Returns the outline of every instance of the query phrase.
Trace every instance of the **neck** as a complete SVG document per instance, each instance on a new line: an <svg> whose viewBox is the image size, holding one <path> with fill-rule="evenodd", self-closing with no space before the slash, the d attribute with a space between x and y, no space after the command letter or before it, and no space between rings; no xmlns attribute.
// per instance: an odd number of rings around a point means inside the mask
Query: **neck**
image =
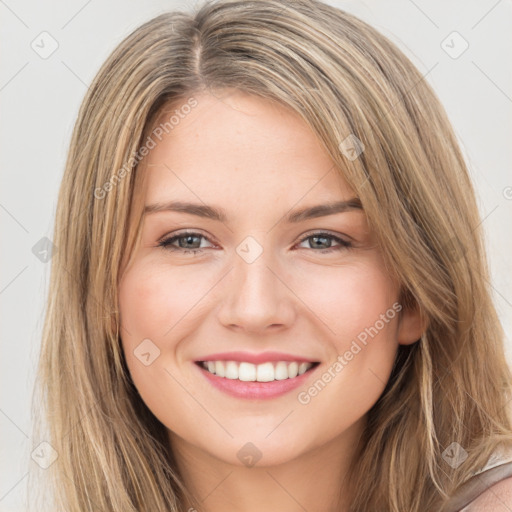
<svg viewBox="0 0 512 512"><path fill-rule="evenodd" d="M301 454L294 458L275 465L264 465L257 463L251 467L225 462L169 431L169 436L180 474L186 487L198 502L194 503L186 502L185 512L219 512L227 510L242 510L246 512L259 512L263 510L278 510L282 512L303 512L307 510L320 510L328 512L348 512L351 499L350 491L347 481L364 423L363 418L339 436L320 446L313 445L307 450L300 446Z"/></svg>

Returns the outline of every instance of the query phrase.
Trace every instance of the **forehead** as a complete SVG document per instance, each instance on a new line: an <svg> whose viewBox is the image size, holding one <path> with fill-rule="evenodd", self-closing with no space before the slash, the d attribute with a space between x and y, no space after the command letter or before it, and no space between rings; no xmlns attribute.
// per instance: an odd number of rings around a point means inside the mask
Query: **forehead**
<svg viewBox="0 0 512 512"><path fill-rule="evenodd" d="M354 193L342 178L319 140L298 114L277 102L238 91L228 90L214 96L206 93L193 96L197 104L193 108L180 110L180 103L176 103L160 115L157 125L162 126L174 115L172 128L152 134L155 145L144 160L147 173L146 203L167 200L175 194L217 202L266 195L268 202L277 197L294 203L302 196L323 200L352 197Z"/></svg>

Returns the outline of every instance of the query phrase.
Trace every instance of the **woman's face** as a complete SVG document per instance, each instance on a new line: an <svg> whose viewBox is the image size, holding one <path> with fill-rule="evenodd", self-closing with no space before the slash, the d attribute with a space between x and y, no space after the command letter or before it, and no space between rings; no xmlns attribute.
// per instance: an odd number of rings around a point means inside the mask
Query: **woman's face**
<svg viewBox="0 0 512 512"><path fill-rule="evenodd" d="M176 448L185 447L235 465L272 465L292 460L313 449L328 445L351 446L364 425L365 414L379 398L389 378L398 345L417 341L421 332L416 312L400 310L398 285L390 279L363 210L353 200L355 196L317 140L301 119L283 107L244 93L229 91L222 97L198 94L196 107L182 110L177 124L158 141L145 158L148 168L145 215L141 243L130 265L124 270L119 289L123 349L132 378L147 407L168 428L171 441ZM295 377L301 362L320 363ZM330 212L315 208L341 202L345 205ZM200 365L203 360L218 361L209 363L214 376ZM231 378L221 377L223 368Z"/></svg>

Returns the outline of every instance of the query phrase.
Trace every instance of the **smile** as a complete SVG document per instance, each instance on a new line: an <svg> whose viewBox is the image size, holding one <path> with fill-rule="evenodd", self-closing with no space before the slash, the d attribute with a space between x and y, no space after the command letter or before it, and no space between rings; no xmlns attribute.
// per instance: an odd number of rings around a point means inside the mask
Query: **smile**
<svg viewBox="0 0 512 512"><path fill-rule="evenodd" d="M215 388L232 397L242 399L259 400L275 398L284 395L301 386L305 386L307 381L321 363L317 362L275 361L256 364L240 361L217 361L197 361L194 365L207 381Z"/></svg>
<svg viewBox="0 0 512 512"><path fill-rule="evenodd" d="M204 369L210 373L227 379L238 380L246 382L271 382L277 380L282 380L291 379L303 374L319 363L294 362L281 361L273 362L267 362L260 364L253 364L248 362L228 361L203 361L199 363Z"/></svg>

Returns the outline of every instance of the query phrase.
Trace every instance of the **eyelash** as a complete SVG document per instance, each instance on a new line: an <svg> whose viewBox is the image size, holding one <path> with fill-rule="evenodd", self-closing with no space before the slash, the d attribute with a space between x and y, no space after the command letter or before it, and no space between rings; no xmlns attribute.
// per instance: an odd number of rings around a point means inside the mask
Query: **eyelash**
<svg viewBox="0 0 512 512"><path fill-rule="evenodd" d="M176 251L181 252L184 254L191 253L195 254L203 252L203 249L185 249L171 246L171 243L182 238L189 236L196 236L200 238L203 238L209 241L208 238L201 234L196 232L183 232L166 239L161 240L158 244L158 247L161 247L166 250L174 252ZM336 247L318 250L310 249L323 254L349 249L353 247L351 243L331 234L323 232L315 232L307 235L298 242L298 245L309 239L315 237L325 237L334 240L340 244L338 247Z"/></svg>

